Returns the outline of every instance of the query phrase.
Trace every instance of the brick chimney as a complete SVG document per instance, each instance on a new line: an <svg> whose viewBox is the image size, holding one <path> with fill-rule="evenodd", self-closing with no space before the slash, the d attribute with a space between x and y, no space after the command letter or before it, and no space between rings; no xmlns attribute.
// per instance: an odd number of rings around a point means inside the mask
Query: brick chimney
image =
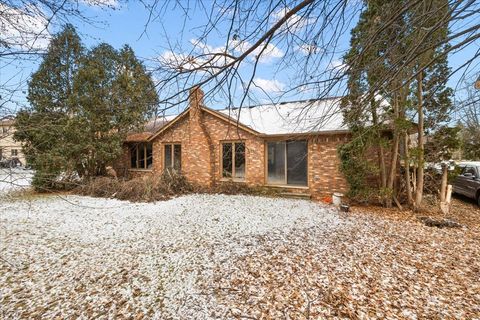
<svg viewBox="0 0 480 320"><path fill-rule="evenodd" d="M188 153L186 153L186 159L188 163L188 169L185 173L188 179L204 186L211 186L215 178L215 169L214 160L215 160L213 144L205 121L204 111L200 108L204 106L204 93L198 85L190 90L189 101L189 128L190 136L188 148Z"/></svg>
<svg viewBox="0 0 480 320"><path fill-rule="evenodd" d="M190 117L193 118L198 118L200 115L201 108L204 104L204 93L199 86L196 86L190 90L189 101L190 113Z"/></svg>

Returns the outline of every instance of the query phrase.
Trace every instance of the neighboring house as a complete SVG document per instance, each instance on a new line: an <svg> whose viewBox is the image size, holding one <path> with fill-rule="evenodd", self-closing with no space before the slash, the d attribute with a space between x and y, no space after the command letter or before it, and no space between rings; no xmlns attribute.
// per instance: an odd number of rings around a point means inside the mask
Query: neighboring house
<svg viewBox="0 0 480 320"><path fill-rule="evenodd" d="M343 119L339 107L340 98L281 103L276 105L263 105L239 109L213 110L203 105L203 92L198 87L190 93L189 107L179 115L149 124L145 132L132 134L126 138L123 158L116 166L117 172L122 172L132 177L148 174L160 174L166 169L172 168L181 171L189 181L207 186L224 181L232 181L254 186L268 186L274 188L281 188L285 192L304 194L317 199L335 192L347 192L347 184L339 169L338 146L349 140L349 132L343 124Z"/></svg>
<svg viewBox="0 0 480 320"><path fill-rule="evenodd" d="M26 161L25 157L22 151L22 147L21 143L14 140L13 135L15 131L14 125L14 121L15 121L13 116L9 116L0 120L0 161L5 162L13 160L16 163L20 162L20 165L25 165Z"/></svg>

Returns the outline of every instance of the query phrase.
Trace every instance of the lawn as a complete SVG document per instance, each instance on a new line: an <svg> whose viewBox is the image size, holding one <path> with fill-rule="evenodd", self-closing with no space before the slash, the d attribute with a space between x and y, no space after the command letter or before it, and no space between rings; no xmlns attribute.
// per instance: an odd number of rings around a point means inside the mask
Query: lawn
<svg viewBox="0 0 480 320"><path fill-rule="evenodd" d="M416 220L396 218L363 212L339 213L335 209L308 201L247 196L207 195L189 195L158 203L143 204L67 195L1 201L0 206L0 318L92 318L217 319L241 318L248 319L307 319L328 318L365 319L480 318L480 230L475 226L451 229L440 229L425 226Z"/></svg>

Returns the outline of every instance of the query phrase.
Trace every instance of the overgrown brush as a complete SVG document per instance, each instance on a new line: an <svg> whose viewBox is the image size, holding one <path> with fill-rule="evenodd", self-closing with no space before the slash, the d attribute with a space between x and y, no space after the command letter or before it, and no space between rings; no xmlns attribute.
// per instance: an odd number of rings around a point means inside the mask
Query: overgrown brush
<svg viewBox="0 0 480 320"><path fill-rule="evenodd" d="M277 193L275 190L259 187L252 187L248 186L244 183L232 182L220 182L209 188L191 184L187 180L184 176L174 171L166 171L161 176L153 175L149 175L128 180L124 180L111 177L98 177L90 180L79 187L75 190L78 194L96 197L115 198L121 200L126 200L134 202L152 202L156 201L167 200L174 196L192 193L216 193L232 195L239 194L273 196Z"/></svg>
<svg viewBox="0 0 480 320"><path fill-rule="evenodd" d="M193 191L193 186L181 175L177 173L168 171L160 176L150 175L129 180L122 180L110 177L98 177L89 181L76 190L79 194L97 197L115 198L121 200L126 200L134 202L149 202L169 199L171 196L185 194Z"/></svg>
<svg viewBox="0 0 480 320"><path fill-rule="evenodd" d="M245 183L229 181L223 181L216 184L212 187L203 191L209 193L215 193L231 195L241 194L248 195L270 196L274 196L278 194L280 190L259 186L255 187L249 186Z"/></svg>
<svg viewBox="0 0 480 320"><path fill-rule="evenodd" d="M90 180L86 183L78 187L75 191L81 195L85 195L97 197L113 197L120 187L122 181L115 178L109 177L97 177Z"/></svg>

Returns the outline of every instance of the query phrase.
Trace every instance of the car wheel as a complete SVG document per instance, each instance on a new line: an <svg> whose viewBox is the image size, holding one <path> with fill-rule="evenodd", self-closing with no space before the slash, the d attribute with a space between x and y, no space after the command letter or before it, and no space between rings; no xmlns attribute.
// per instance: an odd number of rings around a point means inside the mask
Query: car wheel
<svg viewBox="0 0 480 320"><path fill-rule="evenodd" d="M480 192L477 196L477 204L480 208Z"/></svg>

